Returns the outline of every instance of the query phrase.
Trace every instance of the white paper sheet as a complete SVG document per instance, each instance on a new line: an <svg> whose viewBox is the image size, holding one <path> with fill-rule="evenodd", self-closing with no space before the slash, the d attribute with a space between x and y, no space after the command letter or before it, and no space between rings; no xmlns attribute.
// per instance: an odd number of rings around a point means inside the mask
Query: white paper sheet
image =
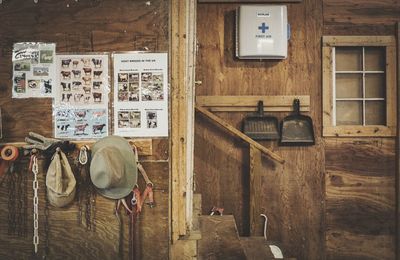
<svg viewBox="0 0 400 260"><path fill-rule="evenodd" d="M163 137L168 136L168 58L167 53L113 53L114 75L114 134L129 137Z"/></svg>
<svg viewBox="0 0 400 260"><path fill-rule="evenodd" d="M55 53L56 45L52 43L24 42L19 43L15 43L13 49L13 54L12 59L13 63L12 96L14 98L34 98L53 97L54 93L54 82L56 77L55 70Z"/></svg>

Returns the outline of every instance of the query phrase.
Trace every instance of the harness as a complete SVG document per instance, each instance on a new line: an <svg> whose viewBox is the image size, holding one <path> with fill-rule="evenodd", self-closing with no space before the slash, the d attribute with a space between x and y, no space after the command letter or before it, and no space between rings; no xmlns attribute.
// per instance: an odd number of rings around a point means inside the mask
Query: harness
<svg viewBox="0 0 400 260"><path fill-rule="evenodd" d="M123 259L123 235L122 228L123 226L122 219L119 214L120 208L124 207L126 212L130 219L129 226L129 259L134 260L136 251L136 245L135 241L136 227L137 220L142 210L143 205L147 199L149 200L145 203L151 208L155 207L154 197L153 192L153 184L150 180L146 172L143 167L140 163L138 159L138 154L136 146L133 146L137 164L137 168L146 183L146 187L142 193L141 193L138 185L136 184L133 188L131 194L124 198L120 199L116 201L115 209L115 213L119 223L120 227L119 252L119 256Z"/></svg>

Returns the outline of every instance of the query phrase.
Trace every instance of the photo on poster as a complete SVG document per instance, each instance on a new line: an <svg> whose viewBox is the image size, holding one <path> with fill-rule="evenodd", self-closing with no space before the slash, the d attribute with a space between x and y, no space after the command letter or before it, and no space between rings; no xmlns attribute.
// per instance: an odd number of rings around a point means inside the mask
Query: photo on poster
<svg viewBox="0 0 400 260"><path fill-rule="evenodd" d="M40 50L40 63L53 63L54 61L54 51L52 50Z"/></svg>
<svg viewBox="0 0 400 260"><path fill-rule="evenodd" d="M14 77L13 81L14 85L13 89L15 93L26 93L26 73L20 72L14 72Z"/></svg>
<svg viewBox="0 0 400 260"><path fill-rule="evenodd" d="M12 98L53 97L53 88L51 82L55 80L56 76L55 69L56 71L55 58L55 44L53 43L25 42L20 43L15 43L13 47L13 54L12 58L13 64L13 79Z"/></svg>
<svg viewBox="0 0 400 260"><path fill-rule="evenodd" d="M158 127L157 116L157 112L155 111L146 111L147 127L148 128L156 128Z"/></svg>
<svg viewBox="0 0 400 260"><path fill-rule="evenodd" d="M158 74L148 73L142 73L142 100L145 101L161 101L164 99L163 78L163 74L157 73Z"/></svg>

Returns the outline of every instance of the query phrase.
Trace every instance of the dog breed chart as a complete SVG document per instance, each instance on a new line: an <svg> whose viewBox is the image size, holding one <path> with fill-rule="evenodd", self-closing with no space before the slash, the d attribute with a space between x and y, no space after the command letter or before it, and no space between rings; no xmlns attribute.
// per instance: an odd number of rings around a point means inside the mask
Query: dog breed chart
<svg viewBox="0 0 400 260"><path fill-rule="evenodd" d="M64 54L62 55L57 55L56 61L57 75L55 101L55 111L54 115L55 119L55 136L61 138L77 138L86 139L103 137L108 135L108 95L110 91L109 84L109 63L107 54Z"/></svg>
<svg viewBox="0 0 400 260"><path fill-rule="evenodd" d="M20 42L22 43L15 43L13 47L13 54L12 58L13 64L12 93L12 98L53 97L54 93L53 89L56 70L55 59L55 54L56 44L50 43Z"/></svg>
<svg viewBox="0 0 400 260"><path fill-rule="evenodd" d="M131 53L113 53L114 69L114 134L129 137L145 137L168 136L168 73L167 68L168 60L167 53Z"/></svg>

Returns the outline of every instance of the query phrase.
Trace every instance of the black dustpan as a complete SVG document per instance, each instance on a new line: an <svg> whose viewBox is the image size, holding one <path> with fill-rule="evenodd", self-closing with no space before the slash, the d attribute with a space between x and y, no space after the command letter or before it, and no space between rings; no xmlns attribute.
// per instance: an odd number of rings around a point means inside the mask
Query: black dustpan
<svg viewBox="0 0 400 260"><path fill-rule="evenodd" d="M293 107L294 113L284 118L281 124L281 134L280 145L288 145L286 146L294 145L292 146L299 145L299 146L314 145L315 144L315 140L313 127L313 123L311 117L300 114L300 102L298 98L293 101Z"/></svg>
<svg viewBox="0 0 400 260"><path fill-rule="evenodd" d="M251 138L255 140L275 140L279 139L279 131L278 122L277 118L270 116L264 116L263 106L263 101L258 101L258 113L247 117L243 121L243 132Z"/></svg>

